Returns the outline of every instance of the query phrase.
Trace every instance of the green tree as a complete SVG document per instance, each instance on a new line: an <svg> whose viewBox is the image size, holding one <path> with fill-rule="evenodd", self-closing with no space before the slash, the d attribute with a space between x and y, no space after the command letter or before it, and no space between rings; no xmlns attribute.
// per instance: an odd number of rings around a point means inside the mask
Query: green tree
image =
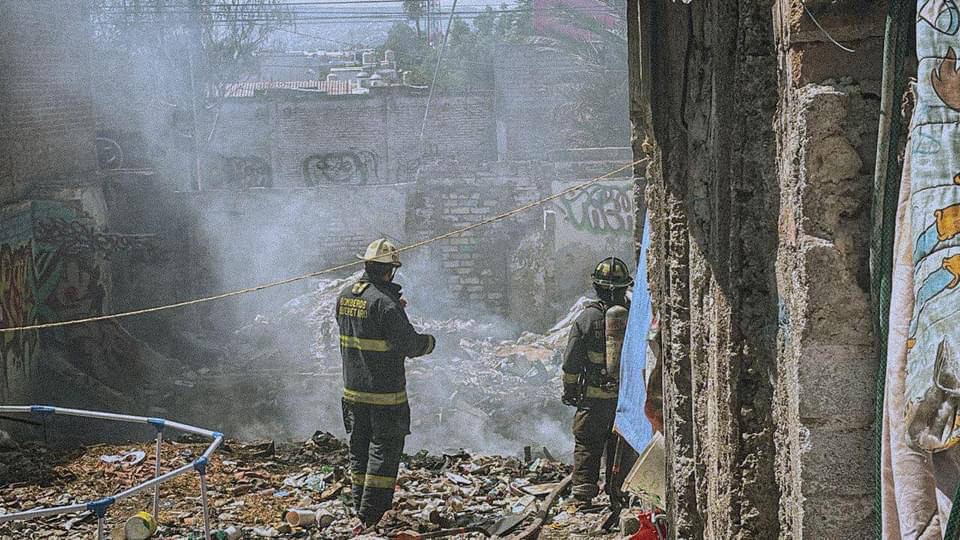
<svg viewBox="0 0 960 540"><path fill-rule="evenodd" d="M498 11L487 6L484 12L474 18L472 25L459 17L453 19L441 69L437 79L438 89L481 88L491 86L493 79L493 67L496 61L494 52L496 43L507 41L519 41L530 38L532 26L532 0L520 0L517 5L510 6L503 4ZM434 48L427 45L407 23L396 23L389 32L384 48L396 51L400 68L410 72L409 80L414 84L427 85L432 81L439 47Z"/></svg>
<svg viewBox="0 0 960 540"><path fill-rule="evenodd" d="M572 86L565 92L569 105L557 111L556 115L573 116L570 131L571 138L577 143L586 146L620 146L629 140L630 126L628 114L627 51L625 16L626 4L621 0L602 0L606 7L605 14L614 19L614 25L602 21L595 16L596 10L587 11L569 7L560 7L557 12L557 19L591 37L586 39L560 35L548 37L539 36L530 40L539 45L555 48L571 55L574 63L584 75L582 86Z"/></svg>
<svg viewBox="0 0 960 540"><path fill-rule="evenodd" d="M194 63L193 76L204 98L214 98L221 95L224 84L238 81L246 74L252 73L255 66L253 53L260 48L276 27L292 23L292 13L282 0L175 0L95 0L92 12L96 30L96 44L103 54L148 64L155 70L158 81L169 98L176 98L190 75L190 60Z"/></svg>
<svg viewBox="0 0 960 540"><path fill-rule="evenodd" d="M420 22L425 14L425 2L421 0L402 0L402 7L404 12L408 19L415 22L416 34L419 39L422 39L422 34Z"/></svg>
<svg viewBox="0 0 960 540"><path fill-rule="evenodd" d="M111 108L134 105L135 111L116 115L126 124L137 122L146 138L158 154L192 155L191 185L195 190L202 187L201 172L204 152L215 128L227 84L242 80L243 76L254 73L255 63L254 53L266 40L274 28L291 22L291 13L282 0L94 0L91 15L95 28L96 59L101 71L114 74L98 95L115 95ZM181 158L165 160L167 165L186 161Z"/></svg>

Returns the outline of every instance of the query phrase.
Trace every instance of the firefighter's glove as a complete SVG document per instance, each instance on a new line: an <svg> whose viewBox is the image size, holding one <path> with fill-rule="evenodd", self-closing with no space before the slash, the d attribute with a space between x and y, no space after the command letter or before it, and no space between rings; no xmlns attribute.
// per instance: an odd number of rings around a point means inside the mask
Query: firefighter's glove
<svg viewBox="0 0 960 540"><path fill-rule="evenodd" d="M564 405L575 407L579 407L581 401L577 385L565 385L563 395L561 400Z"/></svg>

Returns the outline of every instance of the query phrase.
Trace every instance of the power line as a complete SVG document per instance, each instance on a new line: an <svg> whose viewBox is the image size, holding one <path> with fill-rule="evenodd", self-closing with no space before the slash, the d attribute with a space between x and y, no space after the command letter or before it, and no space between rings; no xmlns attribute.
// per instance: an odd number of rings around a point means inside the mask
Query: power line
<svg viewBox="0 0 960 540"><path fill-rule="evenodd" d="M241 6L223 3L202 5L202 9L219 8L240 12L255 11L275 13L283 10L277 8L285 8L291 6L305 6L322 7L334 5L373 4L401 4L406 0L335 0L328 2L312 2L286 3L272 8L268 6L254 5ZM97 8L98 10L123 11L143 11L148 10L166 12L171 12L185 9L182 5L166 7L161 5L147 6L111 5L104 5ZM470 7L484 7L490 4L470 4ZM303 11L301 10L289 10L293 11Z"/></svg>
<svg viewBox="0 0 960 540"><path fill-rule="evenodd" d="M281 27L275 27L274 30L293 34L305 37L308 37L322 40L343 45L348 47L363 46L363 43L349 43L342 41L330 38L328 38L302 32Z"/></svg>
<svg viewBox="0 0 960 540"><path fill-rule="evenodd" d="M363 261L357 260L351 262L304 274L251 287L175 303L119 313L63 321L6 328L0 328L0 334L69 326L101 321L117 319L180 308L252 293L348 269L363 263ZM605 174L514 209L434 237L399 248L400 253L414 250L433 243L457 236L478 228L501 221L556 200L569 194L581 191L645 161L641 159L620 167Z"/></svg>
<svg viewBox="0 0 960 540"><path fill-rule="evenodd" d="M602 7L550 7L503 9L479 5L469 5L468 7L484 8L471 11L465 11L461 9L460 14L516 14L549 12L586 13L619 15L618 11ZM321 10L301 11L286 14L293 16L287 18L295 21L307 17L344 13L365 14L406 14L402 9L387 11L362 10L346 11L353 8L333 8ZM228 12L216 13L200 10L202 15L221 17L228 17L232 20L268 19L273 20L284 19L282 15L269 12ZM122 15L145 16L187 15L191 13L185 10L171 11L153 11L131 10L124 12L116 12L104 14L113 17ZM441 10L437 13L443 15L449 15L450 11Z"/></svg>
<svg viewBox="0 0 960 540"><path fill-rule="evenodd" d="M453 20L454 11L456 8L457 0L453 0L453 3L441 46L438 52L437 62L425 107L424 116L422 121L418 144L419 155L418 164L415 176L415 181L419 181L423 159L423 143L426 125L432 100L435 90L441 63L445 50Z"/></svg>

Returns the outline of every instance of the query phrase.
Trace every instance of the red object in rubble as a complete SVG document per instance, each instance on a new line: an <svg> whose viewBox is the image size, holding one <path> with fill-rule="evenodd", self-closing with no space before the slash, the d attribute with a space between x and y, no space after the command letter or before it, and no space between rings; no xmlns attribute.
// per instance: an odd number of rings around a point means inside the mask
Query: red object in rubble
<svg viewBox="0 0 960 540"><path fill-rule="evenodd" d="M660 513L656 515L652 512L640 512L637 516L639 523L639 528L637 532L630 536L628 540L661 540L665 539L667 534L665 521Z"/></svg>

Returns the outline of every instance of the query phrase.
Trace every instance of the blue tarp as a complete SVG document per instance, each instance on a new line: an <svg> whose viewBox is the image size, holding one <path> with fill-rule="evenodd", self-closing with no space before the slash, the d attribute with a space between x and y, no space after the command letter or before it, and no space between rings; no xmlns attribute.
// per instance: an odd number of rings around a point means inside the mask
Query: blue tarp
<svg viewBox="0 0 960 540"><path fill-rule="evenodd" d="M645 381L647 340L652 320L652 307L648 288L646 263L649 244L649 221L644 224L639 263L637 269L625 340L621 356L621 368L618 406L615 423L615 428L636 451L642 452L654 434L652 428L644 413L644 406L646 399Z"/></svg>

